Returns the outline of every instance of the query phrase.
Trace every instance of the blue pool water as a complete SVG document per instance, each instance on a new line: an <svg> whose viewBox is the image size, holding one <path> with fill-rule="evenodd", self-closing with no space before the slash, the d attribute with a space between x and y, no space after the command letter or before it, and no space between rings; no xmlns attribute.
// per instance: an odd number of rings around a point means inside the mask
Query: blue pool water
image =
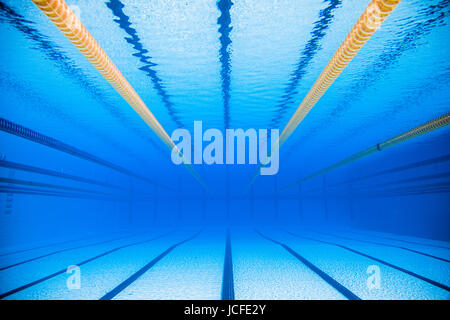
<svg viewBox="0 0 450 320"><path fill-rule="evenodd" d="M256 175L258 164L191 164L204 186L183 166L172 163L170 151L141 118L31 0L0 0L0 244L0 299L450 299L450 129L448 125L382 150L381 143L450 112L450 0L403 0L348 65L279 151L279 171L274 175ZM208 129L283 129L370 1L366 0L223 0L149 1L127 0L65 0L155 116L169 136L177 129L186 129L194 136L194 121L202 121L203 133ZM379 152L318 175L313 174L372 146L379 146ZM69 282L78 274L67 269L74 265L79 272L80 287L72 288Z"/></svg>

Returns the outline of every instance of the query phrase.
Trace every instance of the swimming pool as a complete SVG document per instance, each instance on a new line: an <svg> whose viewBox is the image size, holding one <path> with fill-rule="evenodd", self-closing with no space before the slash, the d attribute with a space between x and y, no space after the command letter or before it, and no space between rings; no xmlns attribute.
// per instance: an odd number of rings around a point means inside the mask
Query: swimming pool
<svg viewBox="0 0 450 320"><path fill-rule="evenodd" d="M450 273L449 193L450 83L449 41L450 1L444 0L344 0L220 0L152 1L122 0L94 1L82 0L28 1L0 0L0 88L0 299L9 299L357 299L449 299Z"/></svg>

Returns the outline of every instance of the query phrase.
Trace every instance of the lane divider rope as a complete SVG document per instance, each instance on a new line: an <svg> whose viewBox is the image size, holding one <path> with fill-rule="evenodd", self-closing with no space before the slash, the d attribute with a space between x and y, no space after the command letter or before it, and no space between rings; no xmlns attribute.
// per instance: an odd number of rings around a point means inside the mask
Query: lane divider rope
<svg viewBox="0 0 450 320"><path fill-rule="evenodd" d="M132 171L113 163L80 149L61 141L26 127L3 118L0 118L0 130L5 132L54 149L68 154L75 157L89 161L116 171L129 176L133 177L162 188L169 189L169 187L161 184L159 184Z"/></svg>
<svg viewBox="0 0 450 320"><path fill-rule="evenodd" d="M378 152L382 151L387 148L389 148L406 141L446 126L450 124L450 113L446 114L401 134L382 142L362 151L352 155L334 164L313 173L282 188L282 190L289 188L306 181L329 172L343 166Z"/></svg>
<svg viewBox="0 0 450 320"><path fill-rule="evenodd" d="M372 0L329 62L304 99L282 132L279 139L281 146L293 132L299 124L319 100L363 46L380 26L388 16L396 7L400 0Z"/></svg>
<svg viewBox="0 0 450 320"><path fill-rule="evenodd" d="M181 158L183 156L162 126L131 85L126 79L99 44L89 32L79 19L70 8L64 0L31 0L35 4L90 62L97 70L125 100L139 115L146 123L169 148L177 150ZM192 167L186 165L188 169L201 184L205 187L207 187Z"/></svg>
<svg viewBox="0 0 450 320"><path fill-rule="evenodd" d="M271 155L284 144L301 122L320 99L353 58L381 25L401 0L372 0L344 40L305 97L283 130L278 139L271 148ZM259 174L260 166L257 171L252 177L247 187L247 190Z"/></svg>

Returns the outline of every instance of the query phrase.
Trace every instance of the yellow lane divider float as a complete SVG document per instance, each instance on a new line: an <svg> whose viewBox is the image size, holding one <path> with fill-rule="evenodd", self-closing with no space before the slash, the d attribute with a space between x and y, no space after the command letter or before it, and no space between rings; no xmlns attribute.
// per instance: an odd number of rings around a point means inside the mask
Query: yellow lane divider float
<svg viewBox="0 0 450 320"><path fill-rule="evenodd" d="M286 189L331 171L360 159L381 151L385 149L430 132L446 126L450 124L450 113L446 114L408 131L385 141L377 144L367 149L352 155L336 163L298 180L297 181L282 188L282 189Z"/></svg>
<svg viewBox="0 0 450 320"><path fill-rule="evenodd" d="M147 124L170 149L177 149L170 137L140 97L104 51L67 4L64 0L32 0L36 5L80 51L113 87L140 116ZM206 188L206 186L202 180L191 166L185 165L188 169L201 184ZM182 158L182 154L178 151L179 154Z"/></svg>
<svg viewBox="0 0 450 320"><path fill-rule="evenodd" d="M280 148L290 136L305 117L328 89L357 53L370 38L394 9L401 0L372 0L351 30L331 59L307 94L290 120L281 133L279 139L272 147L271 155L276 148ZM252 178L248 186L250 186L259 174L259 169Z"/></svg>

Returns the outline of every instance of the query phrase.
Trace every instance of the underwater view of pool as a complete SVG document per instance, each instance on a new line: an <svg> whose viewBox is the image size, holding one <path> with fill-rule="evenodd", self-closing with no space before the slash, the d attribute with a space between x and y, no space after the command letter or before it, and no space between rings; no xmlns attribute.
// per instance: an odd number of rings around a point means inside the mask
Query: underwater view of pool
<svg viewBox="0 0 450 320"><path fill-rule="evenodd" d="M450 300L450 0L0 0L0 299L11 300L423 300ZM263 306L255 305L255 312L264 312ZM185 312L196 313L194 304ZM230 308L227 312L247 312Z"/></svg>

